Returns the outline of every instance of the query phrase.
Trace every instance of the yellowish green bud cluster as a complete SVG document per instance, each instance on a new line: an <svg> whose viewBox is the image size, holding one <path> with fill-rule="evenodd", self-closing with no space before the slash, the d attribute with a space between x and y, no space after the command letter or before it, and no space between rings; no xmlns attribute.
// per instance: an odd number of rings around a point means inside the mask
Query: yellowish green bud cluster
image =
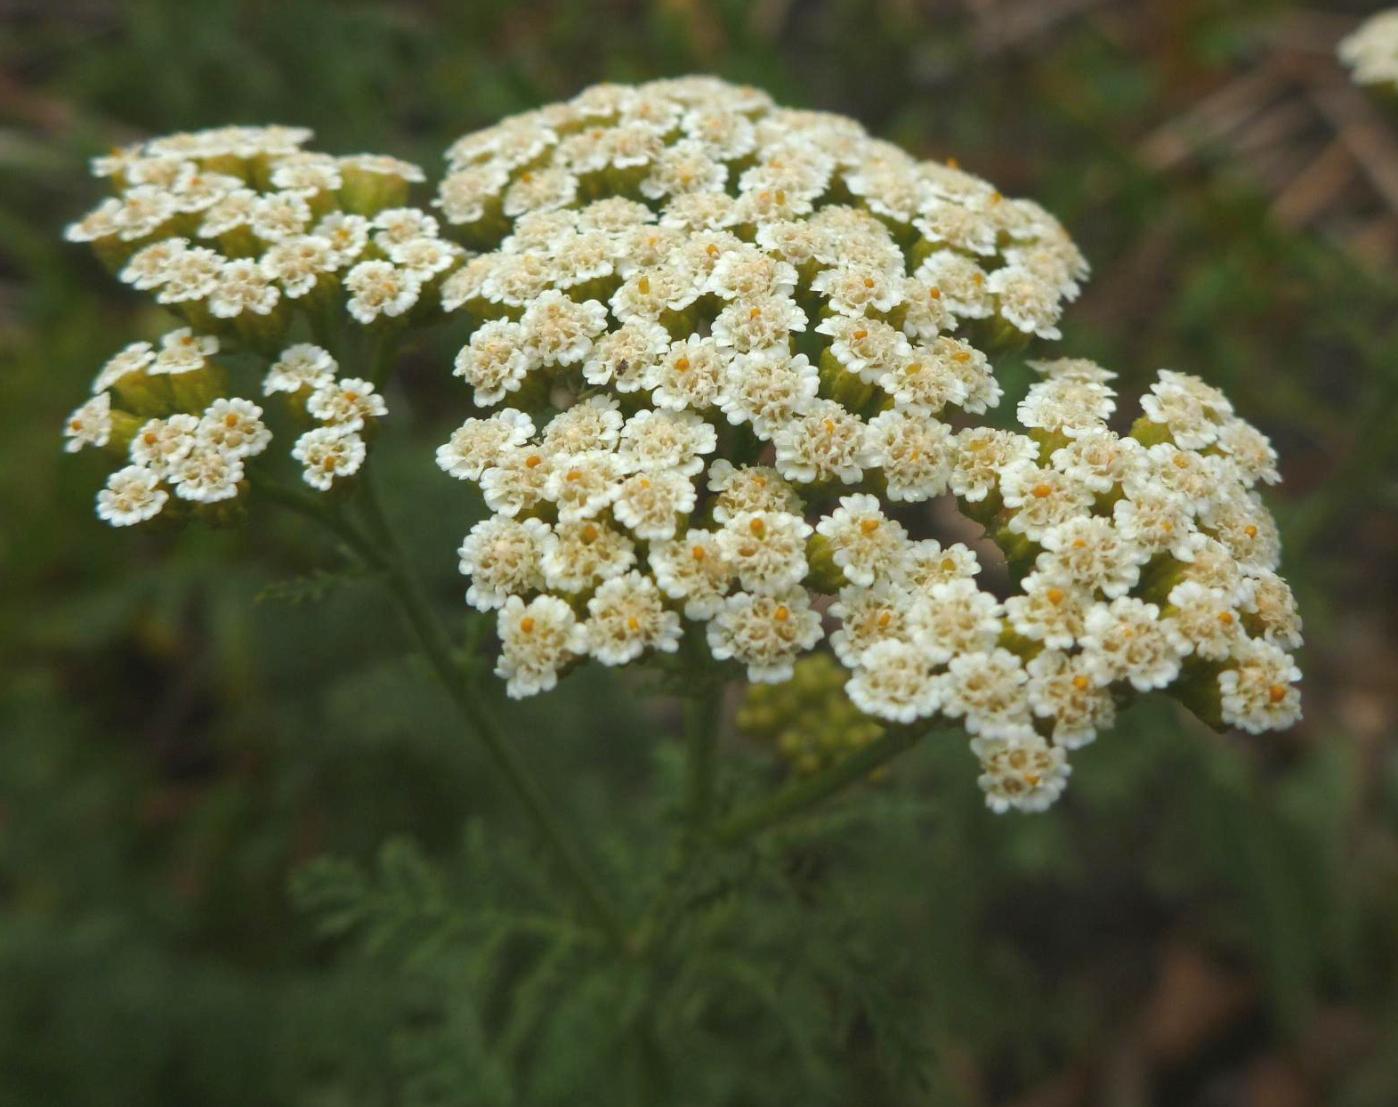
<svg viewBox="0 0 1398 1107"><path fill-rule="evenodd" d="M801 658L794 666L791 680L781 685L751 684L737 713L737 728L751 738L770 743L797 773L809 774L833 764L881 736L887 728L877 720L857 710L843 690L848 674L829 653L813 653Z"/></svg>

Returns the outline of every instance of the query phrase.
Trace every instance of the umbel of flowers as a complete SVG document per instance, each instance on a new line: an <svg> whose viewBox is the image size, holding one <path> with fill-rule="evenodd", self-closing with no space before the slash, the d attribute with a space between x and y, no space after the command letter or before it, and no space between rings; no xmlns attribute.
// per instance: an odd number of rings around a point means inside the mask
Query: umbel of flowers
<svg viewBox="0 0 1398 1107"><path fill-rule="evenodd" d="M850 717L849 736L954 719L968 731L992 808L1043 809L1063 791L1071 751L1091 741L1133 693L1168 688L1208 722L1262 732L1296 719L1300 619L1278 566L1278 533L1255 488L1277 478L1272 447L1216 390L1193 376L1162 371L1127 434L1114 429L1114 374L1086 360L1044 360L1010 430L987 422L1002 396L989 355L1009 342L1052 338L1088 267L1056 219L951 165L916 160L840 116L778 109L763 93L702 77L631 87L604 85L456 141L430 213L403 205L417 171L391 160L304 153L305 134L276 128L172 136L97 163L119 193L73 229L136 286L151 289L192 327L117 355L68 426L70 445L108 445L129 455L99 498L99 514L120 525L157 515L172 496L198 504L238 494L244 463L269 445L256 402L230 397L217 340L266 355L263 395L285 399L307 423L291 450L311 487L325 491L365 463L365 440L386 409L372 379L342 376L326 344L345 316L372 337L443 319L463 336L454 366L476 410L436 452L443 471L478 486L488 511L459 548L468 604L497 618L500 675L514 698L546 691L587 658L614 667L677 652L686 634L754 684L785 684L816 648L831 657L794 684L830 704L831 672L845 686L824 718ZM982 586L976 553L925 533L928 500L951 496L1002 550L1014 584L1009 596ZM781 697L745 712L813 766L841 741L806 744L770 709Z"/></svg>
<svg viewBox="0 0 1398 1107"><path fill-rule="evenodd" d="M245 485L245 464L268 447L271 437L258 401L233 394L238 378L219 354L260 355L266 371L260 398L281 398L306 428L290 447L309 485L322 490L359 469L373 425L388 410L373 381L341 374L336 359L321 345L286 340L299 331L324 343L345 318L375 336L430 316L431 284L463 254L460 247L439 237L432 216L404 205L410 185L425 179L418 167L376 154L341 158L302 149L310 132L288 127L232 127L157 139L95 160L93 168L117 193L67 230L68 239L88 243L125 284L152 295L184 323L155 343L135 342L117 353L95 376L92 398L70 415L64 430L69 449L104 446L128 458L98 497L98 515L117 526L144 522L180 503L202 511L237 497Z"/></svg>

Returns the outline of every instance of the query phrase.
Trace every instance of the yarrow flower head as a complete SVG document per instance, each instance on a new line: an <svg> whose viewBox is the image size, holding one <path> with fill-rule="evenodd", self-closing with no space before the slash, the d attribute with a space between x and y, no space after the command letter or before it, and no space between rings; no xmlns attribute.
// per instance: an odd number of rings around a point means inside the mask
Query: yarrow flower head
<svg viewBox="0 0 1398 1107"><path fill-rule="evenodd" d="M603 85L456 140L428 211L409 202L422 173L392 158L314 154L301 130L241 127L154 140L96 163L117 194L71 228L133 286L151 293L186 323L158 342L130 344L101 369L91 397L64 424L68 447L112 450L126 459L99 497L99 515L120 526L229 499L263 479L268 455L290 456L313 491L350 496L392 400L373 356L407 328L440 323L451 337L464 420L435 453L443 473L478 486L487 513L465 533L458 552L467 603L496 620L499 674L511 698L543 693L588 659L611 667L702 658L759 686L809 683L862 736L951 720L967 731L993 809L1042 810L1064 790L1071 752L1091 742L1134 694L1169 689L1211 724L1262 731L1298 717L1300 619L1278 567L1279 539L1257 489L1278 479L1276 453L1219 391L1193 375L1162 370L1129 433L1118 432L1114 373L1082 358L1043 359L1009 429L983 419L1003 399L995 360L1008 345L1057 338L1059 317L1087 277L1087 265L1062 226L1034 202L1010 198L954 164L917 160L839 116L780 108L760 91L698 76L634 86ZM1002 549L1011 587L982 583L977 553L928 531L958 509ZM260 397L235 391L243 353L262 357ZM285 425L291 449L268 451Z"/></svg>
<svg viewBox="0 0 1398 1107"><path fill-rule="evenodd" d="M460 246L440 238L434 216L406 205L410 185L423 179L420 169L394 159L369 156L335 157L306 150L308 130L273 126L221 128L154 139L94 160L93 173L109 182L116 194L67 229L69 240L88 243L125 284L151 294L185 322L155 343L133 343L113 357L96 376L93 399L71 415L64 429L70 451L89 444L125 454L157 482L140 511L112 511L113 495L98 503L101 517L123 524L150 519L174 496L195 505L216 503L236 497L247 484L245 465L267 449L274 431L264 419L281 416L321 424L295 438L287 453L302 464L305 483L320 491L359 470L374 422L388 411L373 382L339 374L337 361L318 334L348 341L353 327L387 328L415 308L424 319L441 310L434 290L464 255ZM260 391L283 402L269 412L253 401L222 354L259 354L267 367ZM140 483L129 475L114 483L127 500Z"/></svg>
<svg viewBox="0 0 1398 1107"><path fill-rule="evenodd" d="M598 88L458 140L436 202L445 222L479 253L449 281L443 298L471 326L456 367L487 416L472 415L438 453L443 470L480 484L494 516L471 531L461 557L478 606L563 600L587 631L584 642L552 655L558 672L586 654L613 666L675 649L682 621L704 624L712 657L740 665L753 683L785 682L824 637L847 672L849 708L889 726L956 718L974 735L991 806L1035 810L1054 801L1068 778L1066 755L1112 724L1119 702L1140 691L1187 685L1195 708L1216 722L1276 724L1284 712L1238 693L1260 680L1255 642L1295 644L1293 608L1275 569L1275 533L1251 488L1276 476L1272 449L1218 391L1186 373L1162 372L1131 437L1113 431L1115 374L1083 358L1042 359L1011 431L976 424L1001 395L991 359L997 336L1056 337L1058 313L1086 277L1086 265L1053 217L952 166L916 161L836 117L786 111L756 92L703 78ZM1008 597L978 587L975 555L915 534L893 512L950 494L1001 543L1020 583ZM1201 541L1236 566L1234 591L1189 575ZM1262 594L1273 639L1245 603ZM511 695L529 694L552 682L510 680ZM500 581L521 582L509 599Z"/></svg>

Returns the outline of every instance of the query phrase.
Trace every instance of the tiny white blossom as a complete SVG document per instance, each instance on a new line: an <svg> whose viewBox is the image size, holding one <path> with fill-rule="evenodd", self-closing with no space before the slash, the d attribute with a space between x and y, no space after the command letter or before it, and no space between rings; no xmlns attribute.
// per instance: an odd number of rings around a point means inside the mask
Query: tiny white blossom
<svg viewBox="0 0 1398 1107"><path fill-rule="evenodd" d="M1093 498L1090 490L1057 470L1042 468L1030 462L1018 462L1001 472L1001 486L1003 502L1012 513L1007 528L1032 540L1038 540L1050 529L1080 516L1089 509Z"/></svg>
<svg viewBox="0 0 1398 1107"><path fill-rule="evenodd" d="M220 398L211 403L198 421L195 433L199 447L213 447L228 457L242 459L258 455L265 450L271 440L272 434L261 419L262 408L250 400L239 398Z"/></svg>
<svg viewBox="0 0 1398 1107"><path fill-rule="evenodd" d="M723 524L744 511L760 512L773 511L801 515L804 511L804 505L794 488L774 469L764 466L750 466L734 467L727 459L719 458L712 462L707 472L707 486L716 496L710 509L715 522Z"/></svg>
<svg viewBox="0 0 1398 1107"><path fill-rule="evenodd" d="M196 372L205 368L208 359L219 350L219 341L215 336L196 335L188 328L181 328L167 333L162 339L160 348L148 370L153 375L176 375L188 372Z"/></svg>
<svg viewBox="0 0 1398 1107"><path fill-rule="evenodd" d="M542 431L541 444L547 449L560 455L585 452L591 450L613 450L617 447L625 420L616 399L605 394L596 394L575 404L552 418Z"/></svg>
<svg viewBox="0 0 1398 1107"><path fill-rule="evenodd" d="M65 421L63 428L66 452L74 453L87 446L103 447L108 443L112 432L111 399L109 392L101 392L71 412Z"/></svg>
<svg viewBox="0 0 1398 1107"><path fill-rule="evenodd" d="M1302 643L1302 621L1296 600L1288 583L1271 570L1249 570L1241 606L1250 618L1250 623L1260 627L1263 639L1285 649L1297 649Z"/></svg>
<svg viewBox="0 0 1398 1107"><path fill-rule="evenodd" d="M505 408L484 419L468 418L436 452L437 465L445 472L458 479L478 481L486 468L495 464L506 450L524 445L534 433L534 424L528 416L516 410Z"/></svg>
<svg viewBox="0 0 1398 1107"><path fill-rule="evenodd" d="M869 421L866 434L866 457L868 464L881 470L886 484L886 494L891 501L921 502L943 493L948 487L955 451L953 436L949 427L928 417L905 410L889 409Z"/></svg>
<svg viewBox="0 0 1398 1107"><path fill-rule="evenodd" d="M858 665L865 650L876 643L889 640L910 641L914 630L908 617L912 598L900 587L883 581L869 587L848 585L841 589L837 601L830 606L829 614L840 622L840 627L830 637L831 647L843 665L852 669ZM931 661L932 655L918 646L922 653Z"/></svg>
<svg viewBox="0 0 1398 1107"><path fill-rule="evenodd" d="M582 362L591 350L593 340L606 329L607 315L606 308L594 299L579 303L556 291L548 291L539 296L525 311L520 322L527 343L540 364L569 365Z"/></svg>
<svg viewBox="0 0 1398 1107"><path fill-rule="evenodd" d="M1100 731L1109 729L1115 721L1115 702L1109 688L1101 686L1093 679L1084 653L1070 654L1051 648L1040 651L1025 665L1029 676L1026 693L1034 714L1051 722L1054 743L1067 749L1075 749L1090 743Z"/></svg>
<svg viewBox="0 0 1398 1107"><path fill-rule="evenodd" d="M1035 562L1036 573L1043 579L1081 587L1091 592L1100 591L1110 599L1126 594L1137 584L1142 566L1148 558L1147 552L1121 534L1109 519L1091 515L1081 515L1045 530L1038 538L1044 550Z"/></svg>
<svg viewBox="0 0 1398 1107"><path fill-rule="evenodd" d="M748 422L759 437L769 438L793 418L809 410L819 390L819 375L804 354L790 355L784 347L771 348L731 356L724 365L718 402L729 422L738 425Z"/></svg>
<svg viewBox="0 0 1398 1107"><path fill-rule="evenodd" d="M924 539L909 543L904 550L897 577L915 592L928 593L936 585L960 579L970 579L979 574L981 567L974 551L959 542L944 546L935 539Z"/></svg>
<svg viewBox="0 0 1398 1107"><path fill-rule="evenodd" d="M599 582L617 577L631 568L637 561L634 543L623 533L601 520L587 519L570 523L559 523L543 538L541 565L547 587L552 590L573 593L585 592Z"/></svg>
<svg viewBox="0 0 1398 1107"><path fill-rule="evenodd" d="M979 654L992 649L1000 637L1002 606L995 596L980 590L972 579L960 577L932 585L908 612L915 635L929 655L942 663L964 654Z"/></svg>
<svg viewBox="0 0 1398 1107"><path fill-rule="evenodd" d="M949 716L962 718L967 732L988 739L1024 739L1034 734L1027 688L1028 675L1020 658L1006 649L996 648L985 652L962 653L950 659L942 687L942 710Z"/></svg>
<svg viewBox="0 0 1398 1107"><path fill-rule="evenodd" d="M148 469L159 477L166 478L197 444L196 435L201 419L191 414L177 413L164 418L149 419L139 428L129 447L131 462Z"/></svg>
<svg viewBox="0 0 1398 1107"><path fill-rule="evenodd" d="M291 456L303 464L303 478L307 484L320 491L328 491L336 480L356 474L366 457L366 447L361 435L334 425L315 428L300 435L293 447Z"/></svg>
<svg viewBox="0 0 1398 1107"><path fill-rule="evenodd" d="M1252 733L1287 728L1301 718L1300 695L1295 685L1301 678L1301 673L1291 657L1278 647L1262 641L1252 641L1239 651L1218 676L1223 722Z"/></svg>
<svg viewBox="0 0 1398 1107"><path fill-rule="evenodd" d="M460 571L472 581L465 598L476 610L489 611L503 607L511 595L527 593L541 589L545 583L540 560L550 528L539 519L518 520L501 516L492 516L474 525L458 550Z"/></svg>
<svg viewBox="0 0 1398 1107"><path fill-rule="evenodd" d="M1084 633L1080 640L1089 674L1099 686L1125 680L1140 692L1168 686L1179 673L1181 659L1189 649L1173 618L1161 618L1158 606L1133 597L1121 597L1108 604L1096 604L1087 614Z"/></svg>
<svg viewBox="0 0 1398 1107"><path fill-rule="evenodd" d="M711 340L692 335L687 339L674 343L652 367L646 380L646 387L652 390L652 400L657 407L678 411L686 409L701 411L714 405L718 400L727 364L732 355Z"/></svg>
<svg viewBox="0 0 1398 1107"><path fill-rule="evenodd" d="M1233 415L1232 406L1223 394L1196 377L1167 370L1161 370L1156 381L1141 399L1141 407L1150 420L1167 428L1178 446L1185 449L1202 449L1214 442L1220 429Z"/></svg>
<svg viewBox="0 0 1398 1107"><path fill-rule="evenodd" d="M865 453L865 424L835 401L819 399L812 402L807 410L782 427L773 437L776 454L776 467L784 478L802 483L840 481L847 484L857 482L863 474L862 460Z"/></svg>
<svg viewBox="0 0 1398 1107"><path fill-rule="evenodd" d="M559 519L568 522L594 517L611 505L619 493L624 472L624 465L616 454L598 449L559 457L544 486L543 495L557 506Z"/></svg>
<svg viewBox="0 0 1398 1107"><path fill-rule="evenodd" d="M221 449L217 445L204 443L197 434L195 446L183 459L171 468L168 479L174 486L176 495L182 499L205 504L221 502L236 497L244 474L242 459Z"/></svg>
<svg viewBox="0 0 1398 1107"><path fill-rule="evenodd" d="M813 530L801 516L779 511L743 511L732 516L718 531L717 542L720 553L747 591L769 593L782 592L800 583L807 575L806 542Z"/></svg>
<svg viewBox="0 0 1398 1107"><path fill-rule="evenodd" d="M871 586L877 578L887 579L895 575L901 565L901 559L908 542L907 532L903 526L885 515L876 497L864 493L842 497L837 508L817 525L816 531L829 545L834 563L852 584Z"/></svg>
<svg viewBox="0 0 1398 1107"><path fill-rule="evenodd" d="M1080 588L1035 573L1025 577L1021 583L1022 592L1005 600L1005 617L1016 633L1028 639L1042 642L1050 648L1070 649L1084 630L1085 617L1092 604L1091 594Z"/></svg>
<svg viewBox="0 0 1398 1107"><path fill-rule="evenodd" d="M644 469L629 476L621 485L610 509L617 520L639 538L650 541L673 539L679 521L693 511L696 501L696 493L691 479L674 469Z"/></svg>
<svg viewBox="0 0 1398 1107"><path fill-rule="evenodd" d="M907 724L934 714L942 703L943 685L938 673L926 654L914 643L890 639L871 644L860 656L858 665L845 687L851 701L864 713L898 723Z"/></svg>
<svg viewBox="0 0 1398 1107"><path fill-rule="evenodd" d="M501 653L496 666L496 674L506 680L507 696L518 699L548 691L556 686L559 670L586 651L589 637L567 603L555 596L541 595L526 604L519 596L510 596L498 613L497 628L501 644Z"/></svg>
<svg viewBox="0 0 1398 1107"><path fill-rule="evenodd" d="M634 571L623 576L604 581L588 602L587 640L589 653L603 663L612 666L625 664L650 649L671 653L677 649L682 632L678 615L664 607L663 598L652 579Z"/></svg>
<svg viewBox="0 0 1398 1107"><path fill-rule="evenodd" d="M706 629L710 652L719 660L732 659L746 666L748 679L756 683L779 683L791 678L796 657L816 644L822 635L819 615L809 607L809 595L802 589L797 588L780 593L755 595L739 592L725 599Z"/></svg>
<svg viewBox="0 0 1398 1107"><path fill-rule="evenodd" d="M328 351L311 343L299 343L285 349L271 365L263 383L263 394L269 396L279 392L295 394L304 390L313 391L332 382L339 365Z"/></svg>
<svg viewBox="0 0 1398 1107"><path fill-rule="evenodd" d="M989 427L971 427L958 432L949 486L956 495L970 502L980 502L999 487L1001 473L1017 465L1036 460L1039 452L1037 444L1026 436Z"/></svg>
<svg viewBox="0 0 1398 1107"><path fill-rule="evenodd" d="M168 493L162 488L159 476L149 469L133 464L116 471L109 477L106 485L97 495L97 516L112 526L128 526L151 519L160 512L169 498Z"/></svg>
<svg viewBox="0 0 1398 1107"><path fill-rule="evenodd" d="M986 796L987 807L1000 815L1012 809L1024 812L1041 812L1053 804L1064 791L1070 772L1063 747L1049 744L1032 732L1012 737L979 741L974 748L983 769L977 782Z"/></svg>
<svg viewBox="0 0 1398 1107"><path fill-rule="evenodd" d="M684 614L688 619L708 620L716 613L734 578L733 571L724 558L718 544L716 535L713 531L690 529L682 537L651 543L648 559L658 586L667 596L684 602Z"/></svg>
<svg viewBox="0 0 1398 1107"><path fill-rule="evenodd" d="M1208 588L1194 581L1184 581L1172 588L1167 599L1170 613L1188 649L1201 659L1224 660L1246 639L1241 616L1228 595L1220 589Z"/></svg>
<svg viewBox="0 0 1398 1107"><path fill-rule="evenodd" d="M208 309L215 317L230 319L249 313L255 315L269 315L280 301L281 293L259 261L248 259L237 259L226 262L222 267L216 282L208 297Z"/></svg>
<svg viewBox="0 0 1398 1107"><path fill-rule="evenodd" d="M540 447L525 445L502 448L481 473L479 484L487 506L493 511L512 516L532 508L543 500L557 462L550 452Z"/></svg>
<svg viewBox="0 0 1398 1107"><path fill-rule="evenodd" d="M361 261L350 269L345 277L345 287L351 295L347 303L347 309L352 317L361 324L368 325L382 317L393 318L402 316L417 303L421 292L422 279L419 274L386 261Z"/></svg>
<svg viewBox="0 0 1398 1107"><path fill-rule="evenodd" d="M368 422L387 415L386 401L370 381L358 378L343 378L320 385L312 392L306 403L307 413L320 421L351 431L362 431Z"/></svg>
<svg viewBox="0 0 1398 1107"><path fill-rule="evenodd" d="M150 343L142 341L130 343L106 362L93 381L92 390L94 395L100 394L115 386L129 376L138 375L149 372L155 360L155 353Z"/></svg>
<svg viewBox="0 0 1398 1107"><path fill-rule="evenodd" d="M621 431L618 452L622 463L631 470L652 469L672 469L686 477L700 472L704 465L702 458L716 449L716 435L713 427L696 414L688 411L641 410L627 420Z"/></svg>

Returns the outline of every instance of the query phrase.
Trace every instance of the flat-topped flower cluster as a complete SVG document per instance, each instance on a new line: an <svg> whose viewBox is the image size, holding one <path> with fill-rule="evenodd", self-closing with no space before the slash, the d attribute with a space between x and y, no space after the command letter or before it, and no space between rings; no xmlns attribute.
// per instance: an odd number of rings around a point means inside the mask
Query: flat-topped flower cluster
<svg viewBox="0 0 1398 1107"><path fill-rule="evenodd" d="M1299 616L1278 568L1278 533L1255 488L1278 478L1271 444L1201 379L1162 371L1128 435L1113 430L1113 374L1084 359L1042 361L1011 431L984 421L1003 396L987 351L1058 335L1057 320L1088 268L1056 219L951 165L917 160L839 116L779 109L762 93L704 77L626 87L605 85L458 140L430 214L405 205L411 166L301 152L302 133L243 129L164 139L98 164L121 193L74 228L194 327L117 355L68 425L70 444L119 445L130 457L98 502L114 524L150 518L170 499L216 500L236 493L244 462L269 444L257 404L228 396L212 333L271 359L262 388L318 423L291 450L311 487L326 491L365 463L365 437L386 408L373 379L339 376L327 320L347 315L371 337L429 319L459 327L463 342L453 364L476 410L436 452L443 471L478 486L488 512L459 548L469 604L497 618L500 674L514 698L540 693L587 658L615 666L678 650L686 634L757 683L781 683L826 639L864 732L952 718L970 732L991 806L1042 809L1063 790L1069 752L1111 725L1118 705L1136 692L1169 688L1209 722L1261 732L1297 718ZM1003 550L1014 594L982 587L977 553L917 532L934 498L952 496Z"/></svg>
<svg viewBox="0 0 1398 1107"><path fill-rule="evenodd" d="M126 452L129 464L115 472L98 501L99 516L117 526L147 521L175 500L207 505L235 498L244 483L244 462L266 449L272 437L257 402L230 394L233 377L220 359L220 349L259 353L272 360L261 391L285 399L300 420L318 424L298 436L291 450L310 485L321 490L358 469L365 457L365 434L387 406L371 380L339 377L337 361L324 347L301 341L282 350L282 342L298 326L316 336L332 333L345 315L361 326L384 328L431 315L437 277L463 257L462 247L441 237L431 214L403 205L410 185L424 180L421 169L381 154L338 157L303 149L310 132L289 127L232 127L160 138L95 159L93 173L109 181L116 193L67 230L69 240L89 243L125 284L147 293L189 325L166 334L158 345L136 342L116 354L95 376L92 399L71 414L64 430L70 451L90 444Z"/></svg>
<svg viewBox="0 0 1398 1107"><path fill-rule="evenodd" d="M1338 54L1341 62L1351 70L1352 80L1361 85L1385 85L1398 91L1398 7L1379 12L1370 17L1339 43Z"/></svg>

